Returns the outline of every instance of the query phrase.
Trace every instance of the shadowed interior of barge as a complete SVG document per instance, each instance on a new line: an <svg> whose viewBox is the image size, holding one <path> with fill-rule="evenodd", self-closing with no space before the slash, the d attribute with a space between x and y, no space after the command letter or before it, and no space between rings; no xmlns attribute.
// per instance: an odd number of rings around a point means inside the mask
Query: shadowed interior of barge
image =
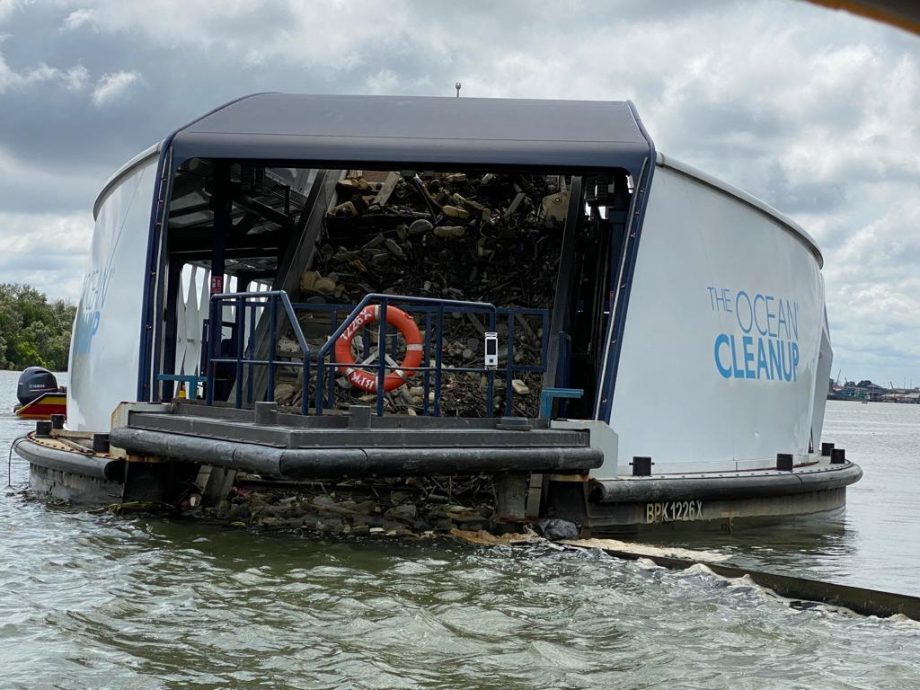
<svg viewBox="0 0 920 690"><path fill-rule="evenodd" d="M319 170L193 159L182 166L173 184L167 248L163 336L156 399L171 400L181 377L206 375L207 356L248 361L238 370L230 360L217 364L213 397L247 407L266 397L288 407L315 410L315 401L304 406L303 353L290 323L281 318L271 334L265 300L222 303L220 343L206 342L211 314L206 295L219 287L227 293L282 289L290 296L299 326L313 357L364 295L375 293L453 302L440 308L392 300L417 322L425 348L424 371L406 372L408 384L387 392L378 412L427 416L538 416L541 388L559 386L584 390L582 398L558 403L572 417L591 417L603 354L602 342L609 316L611 269L618 266L632 184L624 171L592 176L501 171ZM377 402L376 392L351 385L341 371L327 368L325 410ZM380 337L377 327L366 329L352 340L352 354L372 374ZM385 359L390 373L406 355L406 339L387 327ZM491 330L497 334L497 364L483 366L484 336ZM465 306L462 302L494 305L499 311L490 325L488 311ZM310 401L316 399L316 362L306 389ZM492 396L485 391L490 369L496 372ZM248 364L275 360L280 365Z"/></svg>

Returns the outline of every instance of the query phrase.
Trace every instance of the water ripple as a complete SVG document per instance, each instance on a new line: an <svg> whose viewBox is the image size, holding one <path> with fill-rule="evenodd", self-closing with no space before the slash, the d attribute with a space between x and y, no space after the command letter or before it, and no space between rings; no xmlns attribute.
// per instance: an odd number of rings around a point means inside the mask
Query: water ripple
<svg viewBox="0 0 920 690"><path fill-rule="evenodd" d="M109 688L519 688L918 688L920 625L901 616L883 620L852 615L822 606L801 611L747 580L726 580L701 567L675 573L644 562L624 562L598 552L569 552L543 546L483 549L448 542L326 541L256 534L175 520L125 519L49 507L12 492L0 496L0 656L4 687ZM810 567L849 577L862 559L857 527L846 521L834 529L756 537L699 537L739 559L799 572ZM22 427L16 420L0 419L0 451ZM912 582L917 568L905 560L898 571ZM25 468L14 464L14 485L26 484ZM878 579L883 566L865 572Z"/></svg>

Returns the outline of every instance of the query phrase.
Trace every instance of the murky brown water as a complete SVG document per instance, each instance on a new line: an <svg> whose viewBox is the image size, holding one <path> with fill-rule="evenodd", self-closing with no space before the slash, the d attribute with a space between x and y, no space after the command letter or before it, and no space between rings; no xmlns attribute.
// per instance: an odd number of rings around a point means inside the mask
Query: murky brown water
<svg viewBox="0 0 920 690"><path fill-rule="evenodd" d="M731 535L712 534L660 536L657 541L706 548L717 546L737 563L789 574L828 579L838 582L920 596L920 405L837 402L829 404L823 439L846 449L848 458L859 464L865 472L862 480L848 489L846 512L835 519L806 520L785 529L744 530Z"/></svg>
<svg viewBox="0 0 920 690"><path fill-rule="evenodd" d="M599 687L738 688L920 688L920 625L901 619L878 620L819 609L799 611L748 582L722 580L703 570L678 573L590 553L570 553L546 547L480 549L447 542L320 541L221 529L183 521L124 519L51 508L8 490L0 499L0 687L45 688L299 687L308 688L595 688ZM920 472L912 447L920 440L920 406L832 405L827 433L865 467L866 479L851 490L848 514L839 521L780 531L707 536L693 541L775 570L811 573L918 594L920 513L915 500ZM32 425L0 415L0 451ZM16 375L0 371L0 405L12 404ZM28 480L24 463L13 460L13 485L21 488Z"/></svg>

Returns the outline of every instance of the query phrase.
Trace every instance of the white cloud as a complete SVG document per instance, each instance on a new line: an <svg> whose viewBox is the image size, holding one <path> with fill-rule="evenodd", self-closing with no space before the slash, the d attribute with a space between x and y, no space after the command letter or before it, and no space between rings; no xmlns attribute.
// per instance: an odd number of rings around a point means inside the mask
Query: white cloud
<svg viewBox="0 0 920 690"><path fill-rule="evenodd" d="M140 73L133 71L119 71L112 73L106 73L97 82L92 93L92 101L96 107L103 107L121 99L140 78Z"/></svg>
<svg viewBox="0 0 920 690"><path fill-rule="evenodd" d="M87 69L80 64L66 71L63 75L62 82L67 89L71 91L79 91L84 89L89 81L90 75Z"/></svg>
<svg viewBox="0 0 920 690"><path fill-rule="evenodd" d="M189 40L199 50L208 50L211 45L227 46L226 39L235 44L235 36L223 36L213 29L238 19L237 30L244 33L247 25L258 30L258 19L276 3L263 0L222 0L218 8L214 3L197 0L147 0L143 2L126 2L122 0L87 0L65 17L62 28L66 30L74 30L86 27L101 32L130 32L158 43L189 45ZM272 32L280 34L285 30L281 27L272 27Z"/></svg>
<svg viewBox="0 0 920 690"><path fill-rule="evenodd" d="M20 8L24 3L20 0L0 0L0 21L2 21L12 14L16 10Z"/></svg>
<svg viewBox="0 0 920 690"><path fill-rule="evenodd" d="M0 258L0 272L3 282L27 283L54 299L64 299L74 303L79 299L83 272L87 263L93 224L90 212L64 215L36 213L0 213L0 244L3 248Z"/></svg>
<svg viewBox="0 0 920 690"><path fill-rule="evenodd" d="M70 91L80 90L84 87L89 77L88 71L81 65L76 65L67 69L60 69L41 62L34 66L17 70L10 66L3 52L0 50L0 94L13 89L19 89L51 83L61 86ZM0 36L0 46L4 41L7 36ZM0 6L0 17L2 17L2 6Z"/></svg>
<svg viewBox="0 0 920 690"><path fill-rule="evenodd" d="M229 0L218 5L202 0L59 0L59 19L50 23L51 40L84 41L84 67L53 68L33 57L9 66L0 53L0 92L26 88L87 90L94 122L105 113L95 112L134 94L132 105L140 110L156 91L167 95L150 118L164 133L180 122L161 119L193 116L234 95L257 90L324 91L452 95L455 81L463 82L463 96L633 99L659 148L751 192L797 219L822 244L833 340L846 371L859 376L859 367L903 366L920 341L920 240L920 201L920 39L875 23L792 0L720 1L687 3L616 0L603 13L589 2L438 3L391 0L381 12L340 0ZM17 0L0 0L0 17L20 18ZM157 88L135 94L138 84L156 81Z"/></svg>
<svg viewBox="0 0 920 690"><path fill-rule="evenodd" d="M31 85L58 79L62 76L60 71L45 64L41 63L34 67L21 71L17 71L10 67L0 52L0 95L9 89L22 88Z"/></svg>
<svg viewBox="0 0 920 690"><path fill-rule="evenodd" d="M62 210L64 216L69 211L77 213L89 213L98 190L113 170L104 167L84 166L77 168L44 166L29 158L18 158L0 146L0 173L5 181L0 187L0 213L47 213L49 209ZM0 239L9 234L4 227L0 225ZM0 243L0 248L6 249L8 245L6 240Z"/></svg>
<svg viewBox="0 0 920 690"><path fill-rule="evenodd" d="M91 9L81 8L71 12L64 20L63 28L66 30L75 30L86 25L93 26L97 21L97 16L95 10Z"/></svg>
<svg viewBox="0 0 920 690"><path fill-rule="evenodd" d="M399 78L397 74L391 70L387 69L381 69L366 79L365 84L369 92L373 94L383 94L394 93L398 87L399 83Z"/></svg>
<svg viewBox="0 0 920 690"><path fill-rule="evenodd" d="M147 0L143 2L125 2L121 0L86 0L63 20L63 29L90 28L98 32L131 35L152 43L187 50L193 45L196 58L206 56L219 62L239 60L250 66L261 66L271 60L337 70L350 69L369 64L368 52L387 46L396 49L422 41L427 55L447 54L449 43L442 42L451 35L427 26L424 36L416 34L412 25L427 19L418 15L420 7L404 0L395 0L387 5L386 11L368 12L366 7L334 0L318 0L305 3L298 0L224 0L217 11L213 2L186 0Z"/></svg>

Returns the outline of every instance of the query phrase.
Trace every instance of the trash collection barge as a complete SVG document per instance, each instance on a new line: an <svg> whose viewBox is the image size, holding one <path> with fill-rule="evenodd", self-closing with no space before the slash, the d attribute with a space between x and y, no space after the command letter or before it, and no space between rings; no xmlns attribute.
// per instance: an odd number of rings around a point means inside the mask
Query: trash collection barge
<svg viewBox="0 0 920 690"><path fill-rule="evenodd" d="M861 470L820 439L832 354L825 313L820 251L804 229L754 198L657 152L632 103L258 94L229 103L181 128L125 165L104 187L94 207L96 231L71 345L67 419L44 425L15 449L30 462L35 489L72 500L148 500L176 504L218 504L246 480L306 487L318 481L418 486L437 478L484 477L490 482L496 520L560 517L594 532L633 530L664 524L723 525L746 519L780 519L838 511Z"/></svg>

